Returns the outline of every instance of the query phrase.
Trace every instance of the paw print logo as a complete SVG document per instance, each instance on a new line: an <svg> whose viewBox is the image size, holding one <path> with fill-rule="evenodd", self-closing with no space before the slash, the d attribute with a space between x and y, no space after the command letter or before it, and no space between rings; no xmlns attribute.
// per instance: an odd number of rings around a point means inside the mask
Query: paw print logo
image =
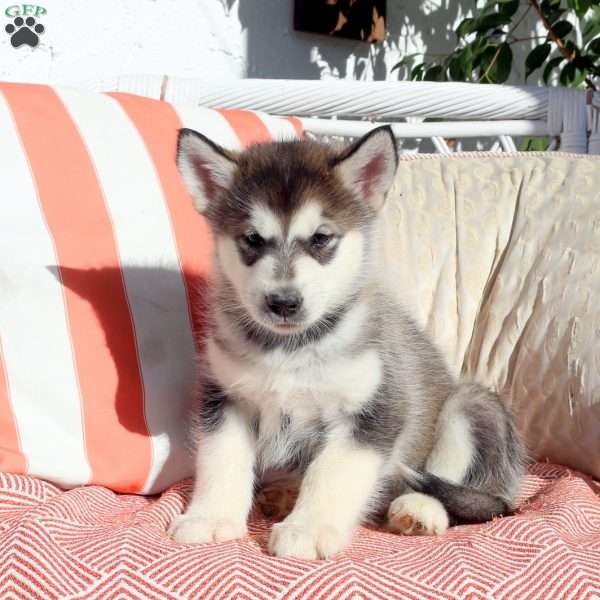
<svg viewBox="0 0 600 600"><path fill-rule="evenodd" d="M36 25L36 20L31 16L24 19L21 17L16 17L13 22L13 24L6 25L5 30L7 34L11 35L10 39L12 46L16 48L25 44L34 47L38 45L39 41L39 35L44 33L45 29L43 25L38 23Z"/></svg>

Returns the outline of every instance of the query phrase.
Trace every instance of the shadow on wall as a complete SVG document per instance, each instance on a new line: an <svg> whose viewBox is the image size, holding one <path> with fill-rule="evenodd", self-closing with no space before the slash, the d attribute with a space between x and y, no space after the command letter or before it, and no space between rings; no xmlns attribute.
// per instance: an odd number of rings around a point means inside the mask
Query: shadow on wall
<svg viewBox="0 0 600 600"><path fill-rule="evenodd" d="M258 2L243 2L237 2L240 22L247 34L247 78L319 79L330 76L343 79L370 80L398 79L398 72L390 73L391 67L406 54L425 49L433 54L446 53L455 48L456 40L453 30L456 21L472 8L472 0L426 0L419 2L388 0L386 25L387 31L386 42L382 44L371 44L307 33L298 32L293 29L293 0L262 0ZM236 0L220 0L226 10L234 10Z"/></svg>

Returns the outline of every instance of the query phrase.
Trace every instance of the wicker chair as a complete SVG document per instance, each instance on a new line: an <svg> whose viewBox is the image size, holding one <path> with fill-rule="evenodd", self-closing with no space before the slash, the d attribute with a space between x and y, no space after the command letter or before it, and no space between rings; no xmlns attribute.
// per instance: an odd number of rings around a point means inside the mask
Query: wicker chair
<svg viewBox="0 0 600 600"><path fill-rule="evenodd" d="M491 151L516 151L513 136L551 136L550 149L583 154L600 154L600 92L591 93L580 90L526 86L507 86L460 83L320 81L249 79L225 83L163 76L143 75L117 77L84 84L87 88L128 92L169 101L174 104L189 103L209 107L254 109L276 114L301 116L305 131L317 135L351 137L363 135L372 125L372 121L391 123L399 138L430 138L437 152L450 153L462 148L460 142L450 147L446 139L495 138Z"/></svg>

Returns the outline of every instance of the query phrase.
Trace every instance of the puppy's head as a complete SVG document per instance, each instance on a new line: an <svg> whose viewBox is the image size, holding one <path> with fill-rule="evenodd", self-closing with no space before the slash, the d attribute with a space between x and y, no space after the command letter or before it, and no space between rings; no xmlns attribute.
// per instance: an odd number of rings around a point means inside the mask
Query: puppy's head
<svg viewBox="0 0 600 600"><path fill-rule="evenodd" d="M198 211L205 215L215 234L217 268L236 293L247 314L257 323L279 334L298 333L341 309L360 285L369 249L370 224L383 203L397 166L397 151L394 136L389 126L373 130L353 145L341 150L309 141L281 142L253 146L241 153L228 152L197 132L185 128L179 132L177 165Z"/></svg>

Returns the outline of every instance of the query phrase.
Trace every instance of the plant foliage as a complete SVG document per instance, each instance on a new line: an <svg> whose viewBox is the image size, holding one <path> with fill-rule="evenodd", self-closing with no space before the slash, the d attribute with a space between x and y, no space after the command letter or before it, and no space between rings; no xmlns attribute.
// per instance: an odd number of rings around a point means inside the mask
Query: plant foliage
<svg viewBox="0 0 600 600"><path fill-rule="evenodd" d="M456 28L457 48L446 56L428 58L427 54L414 54L404 57L392 70L406 66L409 80L450 81L476 81L482 83L504 83L510 75L513 65L513 48L516 43L535 43L525 60L525 79L540 70L545 85L556 78L561 86L595 89L600 86L600 0L488 0L482 4L477 2L473 16L463 19ZM539 22L542 35L518 37L518 28L528 14L533 14Z"/></svg>

